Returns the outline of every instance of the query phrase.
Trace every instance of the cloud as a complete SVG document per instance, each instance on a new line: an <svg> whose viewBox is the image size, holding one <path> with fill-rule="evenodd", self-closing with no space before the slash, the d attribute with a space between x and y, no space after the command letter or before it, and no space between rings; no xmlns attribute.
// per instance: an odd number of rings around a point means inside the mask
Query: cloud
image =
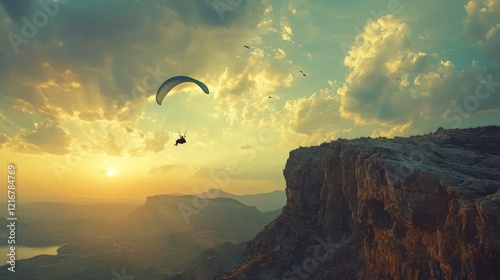
<svg viewBox="0 0 500 280"><path fill-rule="evenodd" d="M111 132L108 132L104 144L104 149L105 153L109 156L121 156L122 154L122 147L118 145L116 139L115 135Z"/></svg>
<svg viewBox="0 0 500 280"><path fill-rule="evenodd" d="M272 16L273 10L273 6L269 5L265 7L265 9L264 13L260 22L257 26L257 30L259 30L259 34L265 34L276 33L279 31L273 26L274 22ZM258 37L254 40L257 42L262 43L262 37Z"/></svg>
<svg viewBox="0 0 500 280"><path fill-rule="evenodd" d="M219 18L220 13L211 2L189 0L180 2L150 1L126 1L117 6L116 1L89 0L84 2L72 1L58 7L58 13L50 17L47 24L37 29L33 36L24 36L22 27L8 22L0 26L0 34L16 34L28 40L14 43L6 36L0 36L0 80L9 90L4 93L9 96L10 103L0 105L0 109L13 107L21 111L55 120L59 120L77 115L84 121L103 120L117 120L121 122L133 122L142 111L145 103L164 79L177 73L189 73L194 76L203 77L208 69L214 69L214 65L230 64L235 48L241 46L242 40L253 36L266 8L258 1L244 1L237 5L231 1L231 9L223 11L223 19ZM31 9L26 8L29 1L3 1L4 6L9 10L11 15L24 15L29 19L36 13L44 10L36 4ZM206 49L219 50L216 55ZM8 73L3 68L9 69Z"/></svg>
<svg viewBox="0 0 500 280"><path fill-rule="evenodd" d="M86 153L125 157L143 157L153 153L157 153L163 151L170 140L169 132L165 131L158 131L154 132L141 130L130 126L122 126L119 122L115 121L111 122L107 121L85 122L74 125L69 121L65 121L71 125L71 130L76 132L72 135L74 139L79 139L71 148L72 152L80 153L83 151Z"/></svg>
<svg viewBox="0 0 500 280"><path fill-rule="evenodd" d="M334 93L332 89L322 89L319 94L314 93L310 96L286 101L283 112L275 118L282 123L282 144L290 146L302 146L313 145L328 141L334 140L341 136L345 137L350 136L354 125L354 121L342 117L339 111L340 105L340 96Z"/></svg>
<svg viewBox="0 0 500 280"><path fill-rule="evenodd" d="M7 0L0 0L0 2L4 8L4 9L9 16L11 20L15 21L19 21L27 12L30 8L32 4L33 0L19 0L15 1Z"/></svg>
<svg viewBox="0 0 500 280"><path fill-rule="evenodd" d="M5 144L7 144L9 142L9 138L6 134L2 133L1 135L0 133L0 149L4 148Z"/></svg>
<svg viewBox="0 0 500 280"><path fill-rule="evenodd" d="M159 132L149 133L145 136L144 143L145 147L144 150L150 152L157 153L164 150L165 146L168 142L170 138L169 133L166 131L157 131Z"/></svg>
<svg viewBox="0 0 500 280"><path fill-rule="evenodd" d="M95 112L87 111L85 112L81 112L78 114L78 118L81 120L85 121L89 121L90 122L102 119L102 114Z"/></svg>
<svg viewBox="0 0 500 280"><path fill-rule="evenodd" d="M190 177L205 178L205 179L209 178L216 181L219 179L216 179L218 173L219 174L223 174L221 173L227 174L228 170L226 169L219 168L215 167L209 167L201 166L203 167L199 167L197 170L196 169Z"/></svg>
<svg viewBox="0 0 500 280"><path fill-rule="evenodd" d="M344 81L331 82L332 90L324 89L317 94L286 101L282 111L274 115L274 121L282 126L282 144L293 146L315 144L341 137L354 137L358 135L385 136L405 135L434 130L438 126L449 127L455 125L465 126L483 119L488 120L500 107L500 96L492 94L495 90L493 84L500 82L499 71L492 67L481 67L481 63L472 60L468 61L461 57L444 57L441 51L432 51L450 42L444 41L442 36L429 36L424 24L412 20L404 21L394 16L383 16L375 20L369 20L345 57L344 64L347 68L347 74ZM450 31L450 27L444 27L438 31L444 34ZM481 86L481 99L477 98L475 90ZM493 22L499 22L498 17L489 21L490 30ZM459 122L460 108L465 111ZM489 1L489 5L493 6L496 1ZM452 13L459 15L455 8ZM449 110L450 114L443 116Z"/></svg>
<svg viewBox="0 0 500 280"><path fill-rule="evenodd" d="M285 107L288 114L288 127L294 132L309 135L321 129L330 130L330 126L325 127L324 123L331 123L335 122L335 118L341 117L337 110L338 108L338 97L325 90L321 96L316 96L316 94L312 94L311 96L287 101Z"/></svg>
<svg viewBox="0 0 500 280"><path fill-rule="evenodd" d="M69 132L61 126L61 124L57 122L53 122L49 120L46 120L41 123L35 123L33 129L25 134L22 130L20 134L8 139L10 140L8 144L11 148L19 152L34 153L45 153L61 155L69 153L71 143L73 138Z"/></svg>
<svg viewBox="0 0 500 280"><path fill-rule="evenodd" d="M113 155L118 155L123 154L121 150L123 147L119 145L118 140L122 139L117 130L117 126L116 122L94 121L96 122L81 122L76 124L79 124L73 127L75 134L75 138L80 140L76 143L79 148L76 149L82 148L86 151L91 153Z"/></svg>
<svg viewBox="0 0 500 280"><path fill-rule="evenodd" d="M30 1L2 1L3 5L9 14L0 12L0 64L0 89L2 93L0 111L12 113L36 120L47 119L66 127L72 132L74 127L90 127L91 123L110 122L124 128L131 135L125 136L117 131L92 137L92 143L85 143L93 152L117 155L139 155L144 153L162 151L169 135L150 136L148 128L136 134L124 127L136 127L158 86L168 77L178 74L187 74L198 77L207 83L211 89L217 87L221 75L234 70L227 79L235 79L236 85L232 92L221 90L219 97L242 94L240 89L258 90L269 85L272 90L285 79L275 68L265 69L272 58L268 57L248 68L240 61L235 61L236 51L241 49L242 42L261 42L259 35L270 28L264 21L269 20L272 7L263 5L262 1L217 1L229 4L230 9L218 10L213 1L188 0L184 1L134 0L122 2L93 0L85 1L70 1L66 4L58 6L58 12L30 36L23 33L23 21L19 25L11 19L24 16L30 21L34 14L45 12L39 4L27 5ZM28 40L12 43L7 34L15 34ZM80 133L76 133L78 142L88 140ZM235 74L241 70L245 74L240 77ZM144 141L140 137L140 133L145 134ZM235 115L240 108L234 108ZM225 80L220 80L224 88Z"/></svg>
<svg viewBox="0 0 500 280"><path fill-rule="evenodd" d="M76 131L75 138L79 139L76 146L73 148L75 152L80 152L83 150L87 153L109 155L107 156L136 157L144 156L144 154L150 152L148 149L153 149L154 140L152 140L155 134L151 132L146 135L140 131L128 131L132 127L122 126L116 121L96 121L94 122L87 122L79 123L71 127Z"/></svg>
<svg viewBox="0 0 500 280"><path fill-rule="evenodd" d="M349 69L345 82L338 90L341 97L341 103L340 112L342 117L353 119L359 125L376 125L385 131L396 131L407 133L425 130L431 130L438 126L448 127L453 124L442 114L449 108L466 101L474 96L476 89L489 74L497 77L497 72L479 67L478 63L472 61L466 69L462 70L455 69L455 64L450 60L444 60L436 53L430 53L422 51L424 47L419 42L419 34L413 34L407 25L393 16L385 16L375 21L369 21L344 60L344 64ZM487 102L480 102L472 113L484 112L500 107L500 98L491 96ZM402 129L392 129L398 126Z"/></svg>
<svg viewBox="0 0 500 280"><path fill-rule="evenodd" d="M242 144L238 146L237 149L240 150L247 150L255 148L252 146L254 145L246 144Z"/></svg>
<svg viewBox="0 0 500 280"><path fill-rule="evenodd" d="M366 24L344 60L347 74L343 81L343 70L322 64L325 57L338 57L339 50L334 45L330 51L327 46L353 36L351 16L337 17L339 24L335 29L326 23L331 17L311 17L314 13L341 14L331 2L327 8L295 1L273 7L265 1L218 1L229 5L223 10L213 0L159 1L126 0L118 6L116 0L71 1L59 7L59 11L25 43L20 43L16 54L7 34L14 33L23 36L22 16L32 20L34 13L44 11L37 2L2 0L5 13L0 12L0 53L0 110L8 116L24 116L15 131L23 128L29 131L33 123L48 120L73 133L78 125L85 129L102 122L113 123L117 129L101 131L86 144L96 153L139 156L164 150L169 134L154 135L154 125L140 123L145 111L149 114L156 88L167 77L180 73L195 76L206 83L212 91L207 100L210 118L230 122L225 131L238 127L261 126L278 118L277 109L284 117L277 122L286 143L311 143L349 133L355 124L358 131L371 126L370 133L387 134L420 132L435 126L450 126L455 124L442 116L450 108L454 116L458 114L457 108L470 100L478 86L491 75L494 81L500 80L499 71L498 0L470 0L466 6L447 0L427 14L428 6L422 2L405 3L403 12L395 16L383 16ZM307 89L298 80L296 88L294 82L298 71L291 59L300 54L303 59L316 62L309 72L340 73L334 90L322 88L320 79ZM471 114L470 120L486 116L499 108L499 96L491 93ZM16 139L18 148L27 151L38 151L39 147L10 132L7 148ZM455 57L449 55L450 39L466 51ZM215 144L211 137L202 138L204 148ZM449 9L453 19L435 16ZM85 131L74 133L76 140L85 140ZM282 41L296 42L298 37L306 38L297 46ZM466 42L459 35L468 35L473 40ZM251 51L243 48L243 44L252 45ZM446 37L452 28L454 39ZM335 79L324 74L323 81ZM363 16L370 16L368 9ZM352 17L363 12L351 13Z"/></svg>
<svg viewBox="0 0 500 280"><path fill-rule="evenodd" d="M283 59L287 56L286 55L285 51L279 48L278 48L275 53L275 54L274 58L279 59Z"/></svg>
<svg viewBox="0 0 500 280"><path fill-rule="evenodd" d="M500 63L500 55L498 50L500 49L500 1L496 0L470 0L465 7L467 14L466 22L465 26L467 34L477 41L486 53L488 55L494 59L498 63Z"/></svg>
<svg viewBox="0 0 500 280"><path fill-rule="evenodd" d="M168 165L157 166L150 169L148 173L151 174L162 174L166 173L176 167L176 165L166 164Z"/></svg>
<svg viewBox="0 0 500 280"><path fill-rule="evenodd" d="M214 137L214 132L206 128L207 127L203 127L198 129L197 128L197 132L191 133L189 134L192 142L191 143L195 145L195 149L206 149L213 148L216 143L216 141Z"/></svg>
<svg viewBox="0 0 500 280"><path fill-rule="evenodd" d="M215 99L216 109L229 120L230 125L238 124L244 124L255 125L267 115L274 110L274 105L270 102L269 97L272 93L276 92L278 88L285 88L290 87L294 79L291 70L293 63L285 59L277 60L275 59L263 49L255 48L246 59L246 63L242 63L232 68L226 68L223 74L219 77L215 87Z"/></svg>
<svg viewBox="0 0 500 280"><path fill-rule="evenodd" d="M209 177L215 170L214 168L206 167L199 167L194 173L193 171L192 177Z"/></svg>
<svg viewBox="0 0 500 280"><path fill-rule="evenodd" d="M293 36L293 31L288 21L289 20L283 19L281 23L281 36L282 40L290 42L294 43L292 38Z"/></svg>

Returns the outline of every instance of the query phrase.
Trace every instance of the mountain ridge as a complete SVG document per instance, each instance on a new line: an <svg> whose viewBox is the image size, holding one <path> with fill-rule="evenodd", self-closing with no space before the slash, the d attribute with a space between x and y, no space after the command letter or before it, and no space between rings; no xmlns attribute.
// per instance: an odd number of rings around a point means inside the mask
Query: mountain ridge
<svg viewBox="0 0 500 280"><path fill-rule="evenodd" d="M500 230L500 126L491 126L467 129L438 130L434 133L413 137L377 138L341 139L316 146L291 150L285 169L287 203L282 213L252 240L248 242L240 262L225 274L221 279L316 279L320 280L339 279L493 279L500 274L500 242L497 237Z"/></svg>

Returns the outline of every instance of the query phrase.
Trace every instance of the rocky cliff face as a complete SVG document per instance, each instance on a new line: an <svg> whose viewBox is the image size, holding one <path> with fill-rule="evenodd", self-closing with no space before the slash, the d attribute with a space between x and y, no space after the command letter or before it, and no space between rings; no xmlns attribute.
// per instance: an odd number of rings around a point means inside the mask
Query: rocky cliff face
<svg viewBox="0 0 500 280"><path fill-rule="evenodd" d="M223 279L458 279L500 279L500 127L483 127L463 130L440 130L431 134L407 138L339 140L313 147L297 149L291 152L285 168L287 203L281 215L247 244L241 263L226 273Z"/></svg>

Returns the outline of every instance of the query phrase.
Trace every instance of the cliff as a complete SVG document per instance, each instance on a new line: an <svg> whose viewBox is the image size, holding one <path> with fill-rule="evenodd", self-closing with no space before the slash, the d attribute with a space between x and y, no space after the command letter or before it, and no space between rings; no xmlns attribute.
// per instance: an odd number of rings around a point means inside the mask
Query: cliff
<svg viewBox="0 0 500 280"><path fill-rule="evenodd" d="M281 215L247 244L241 262L224 275L223 279L442 279L500 279L500 126L481 127L481 128L446 130L441 129L431 134L406 138L364 138L352 140L339 140L313 147L295 149L291 152L285 168L287 203Z"/></svg>

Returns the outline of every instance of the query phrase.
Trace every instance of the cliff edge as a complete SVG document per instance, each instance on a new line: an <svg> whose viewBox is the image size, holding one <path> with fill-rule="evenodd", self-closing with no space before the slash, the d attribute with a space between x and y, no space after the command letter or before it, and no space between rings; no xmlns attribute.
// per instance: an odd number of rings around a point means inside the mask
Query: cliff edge
<svg viewBox="0 0 500 280"><path fill-rule="evenodd" d="M287 203L281 215L247 244L241 262L227 272L222 279L466 279L500 279L500 126L489 126L479 128L447 130L439 129L434 133L406 138L363 138L352 140L338 140L318 146L297 149L291 152L285 168Z"/></svg>

